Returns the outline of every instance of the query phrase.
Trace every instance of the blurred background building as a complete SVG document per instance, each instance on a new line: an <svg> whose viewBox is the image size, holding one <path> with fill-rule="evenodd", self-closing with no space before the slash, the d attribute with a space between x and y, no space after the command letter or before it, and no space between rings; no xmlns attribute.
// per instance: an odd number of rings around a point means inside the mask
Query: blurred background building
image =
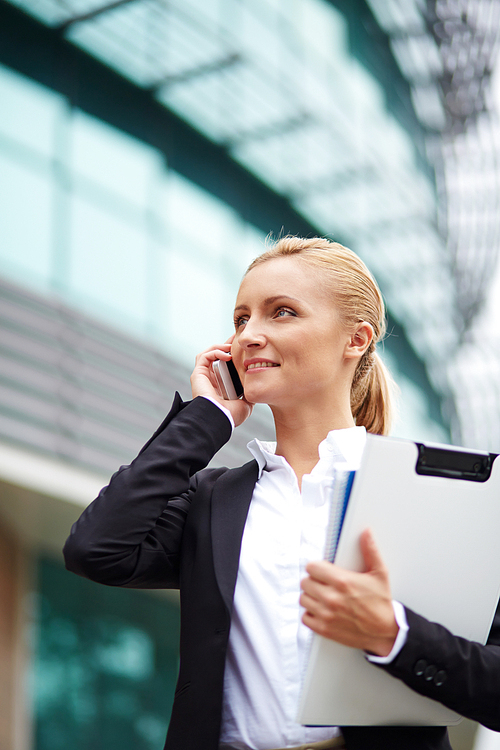
<svg viewBox="0 0 500 750"><path fill-rule="evenodd" d="M500 414L499 137L495 94L500 84L491 78L497 57L500 5L493 0L0 0L0 749L5 750L156 750L163 746L177 670L178 604L175 595L107 589L65 573L60 550L72 523L120 463L128 463L164 416L176 389L189 398L189 374L196 352L231 334L233 298L247 264L264 249L268 233L323 234L348 245L363 257L378 279L389 307L389 333L382 352L401 389L401 409L394 435L500 451ZM243 462L249 437L271 437L271 422L264 409L256 412L215 460L231 466ZM475 727L468 721L454 732L454 750L473 747Z"/></svg>

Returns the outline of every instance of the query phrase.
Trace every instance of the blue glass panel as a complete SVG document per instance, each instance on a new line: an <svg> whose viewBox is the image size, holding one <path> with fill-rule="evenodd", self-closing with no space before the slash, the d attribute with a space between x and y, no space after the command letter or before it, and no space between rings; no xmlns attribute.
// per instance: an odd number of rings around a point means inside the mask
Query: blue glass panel
<svg viewBox="0 0 500 750"><path fill-rule="evenodd" d="M0 224L1 228L0 249L0 268L2 273L24 284L32 284L43 287L49 284L52 270L51 249L52 209L52 185L49 175L33 171L21 164L12 160L0 152Z"/></svg>
<svg viewBox="0 0 500 750"><path fill-rule="evenodd" d="M36 750L158 750L163 746L170 714L178 666L178 607L164 599L141 592L100 586L68 573L61 564L43 558L39 565L39 605L33 687Z"/></svg>
<svg viewBox="0 0 500 750"><path fill-rule="evenodd" d="M105 317L121 326L131 325L137 332L144 329L147 313L147 284L148 240L145 228L129 223L126 219L107 211L105 207L98 206L75 195L72 201L72 226L70 267L68 289L69 296L91 314Z"/></svg>
<svg viewBox="0 0 500 750"><path fill-rule="evenodd" d="M7 68L0 66L0 100L1 104L0 133L31 148L36 152L43 154L49 157L53 155L55 140L55 124L64 107L64 101L63 97Z"/></svg>
<svg viewBox="0 0 500 750"><path fill-rule="evenodd" d="M138 206L145 206L150 198L151 184L164 164L160 155L152 148L106 124L77 110L72 121L72 165L76 178L83 177Z"/></svg>
<svg viewBox="0 0 500 750"><path fill-rule="evenodd" d="M168 332L166 338L165 345L173 357L192 367L196 354L217 342L223 343L233 332L232 311L234 306L235 290L233 286L225 284L218 267L199 263L191 257L189 239L185 238L184 247L181 247L179 236L179 245L175 247L175 252L165 257L162 274L164 291L162 302L162 319Z"/></svg>

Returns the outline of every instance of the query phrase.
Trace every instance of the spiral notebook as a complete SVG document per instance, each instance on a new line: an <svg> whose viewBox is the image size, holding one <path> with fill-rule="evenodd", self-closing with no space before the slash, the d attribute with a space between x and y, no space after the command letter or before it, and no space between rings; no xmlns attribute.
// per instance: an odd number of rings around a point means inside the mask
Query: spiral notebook
<svg viewBox="0 0 500 750"><path fill-rule="evenodd" d="M330 500L330 508L326 539L326 544L324 554L324 559L334 562L341 531L354 478L356 471L345 468L335 468L333 490Z"/></svg>
<svg viewBox="0 0 500 750"><path fill-rule="evenodd" d="M457 635L482 643L486 642L500 594L500 556L498 552L498 531L500 527L500 458L492 454L445 446L417 444L411 441L368 435L360 467L356 472L347 473L334 484L326 556L342 567L353 570L364 569L358 542L363 529L370 527L389 571L393 597L430 620L441 623ZM298 722L307 725L448 725L460 722L459 715L437 702L416 693L401 682L367 661L362 651L350 648L313 634L297 717Z"/></svg>

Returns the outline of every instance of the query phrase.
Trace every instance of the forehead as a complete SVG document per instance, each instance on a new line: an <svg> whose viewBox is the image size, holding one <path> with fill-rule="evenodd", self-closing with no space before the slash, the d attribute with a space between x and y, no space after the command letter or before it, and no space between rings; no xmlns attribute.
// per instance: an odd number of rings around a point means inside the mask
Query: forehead
<svg viewBox="0 0 500 750"><path fill-rule="evenodd" d="M325 279L321 271L296 256L271 259L260 264L247 273L242 282L237 297L237 302L243 303L246 298L264 298L282 295L297 298L305 303L316 303L328 301L332 302L332 294L330 286Z"/></svg>

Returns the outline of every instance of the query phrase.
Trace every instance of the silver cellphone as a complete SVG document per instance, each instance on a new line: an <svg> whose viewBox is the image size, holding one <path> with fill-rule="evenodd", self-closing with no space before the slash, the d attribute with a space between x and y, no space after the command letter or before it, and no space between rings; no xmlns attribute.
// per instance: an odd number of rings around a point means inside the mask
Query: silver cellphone
<svg viewBox="0 0 500 750"><path fill-rule="evenodd" d="M218 388L223 399L228 400L234 400L240 398L243 394L243 387L235 367L232 361L215 360L212 365L213 371L216 377Z"/></svg>

